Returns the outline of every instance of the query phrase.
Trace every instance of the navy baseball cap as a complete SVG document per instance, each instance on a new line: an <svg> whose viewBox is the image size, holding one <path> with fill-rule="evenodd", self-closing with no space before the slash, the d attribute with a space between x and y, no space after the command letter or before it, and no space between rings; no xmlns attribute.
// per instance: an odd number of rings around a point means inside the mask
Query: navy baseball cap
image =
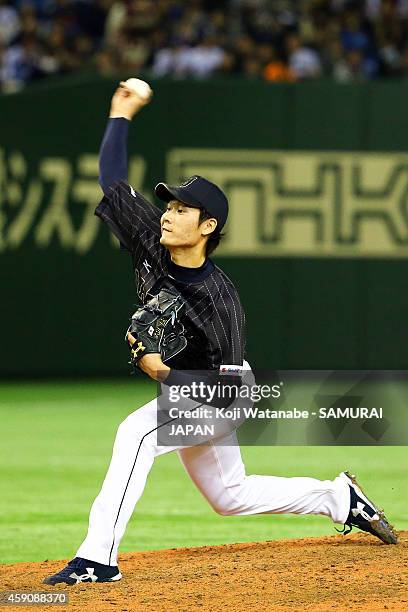
<svg viewBox="0 0 408 612"><path fill-rule="evenodd" d="M228 199L218 186L197 174L185 180L180 186L170 186L162 182L157 184L155 188L155 193L157 197L163 201L168 202L174 199L178 200L191 207L205 208L217 221L219 230L224 226L228 215Z"/></svg>

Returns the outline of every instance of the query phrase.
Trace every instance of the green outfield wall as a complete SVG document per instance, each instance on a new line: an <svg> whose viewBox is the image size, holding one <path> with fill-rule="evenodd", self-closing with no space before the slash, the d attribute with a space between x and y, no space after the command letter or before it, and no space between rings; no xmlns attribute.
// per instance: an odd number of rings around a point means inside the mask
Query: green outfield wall
<svg viewBox="0 0 408 612"><path fill-rule="evenodd" d="M216 181L229 195L231 210L225 242L215 259L237 285L247 314L248 330L247 357L254 366L280 368L358 368L405 369L408 363L408 292L406 271L408 260L408 117L406 110L408 86L405 82L341 85L318 83L274 85L238 80L205 82L153 82L154 100L133 122L129 141L131 183L149 198L158 180L177 181L196 172ZM93 213L102 193L98 185L97 155L115 81L82 79L38 85L18 94L0 97L0 275L1 301L0 376L75 376L128 374L127 353L123 341L124 329L136 302L131 263Z"/></svg>

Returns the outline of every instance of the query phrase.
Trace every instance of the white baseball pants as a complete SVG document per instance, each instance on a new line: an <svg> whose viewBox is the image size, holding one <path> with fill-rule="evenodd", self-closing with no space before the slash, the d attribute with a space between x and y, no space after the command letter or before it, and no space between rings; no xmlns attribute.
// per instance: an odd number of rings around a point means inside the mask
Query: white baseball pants
<svg viewBox="0 0 408 612"><path fill-rule="evenodd" d="M152 400L128 416L119 426L114 444L112 458L100 492L92 505L87 536L77 551L76 556L113 566L117 565L118 548L136 504L143 492L148 474L157 456L176 450L187 472L194 483L216 512L225 516L270 513L318 514L330 517L336 523L344 523L348 516L350 499L348 486L342 478L322 481L306 477L289 478L246 474L235 433L231 433L216 441L197 446L183 447L157 446L156 400Z"/></svg>

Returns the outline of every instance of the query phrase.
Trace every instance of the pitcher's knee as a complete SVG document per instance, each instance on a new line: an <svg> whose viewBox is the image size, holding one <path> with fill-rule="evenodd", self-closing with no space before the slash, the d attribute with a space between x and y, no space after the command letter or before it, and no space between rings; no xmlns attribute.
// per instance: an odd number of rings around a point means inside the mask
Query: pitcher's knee
<svg viewBox="0 0 408 612"><path fill-rule="evenodd" d="M232 516L237 513L233 511L233 509L227 506L228 507L218 507L213 509L218 513L216 514L218 514L222 516Z"/></svg>
<svg viewBox="0 0 408 612"><path fill-rule="evenodd" d="M119 425L117 429L116 438L116 439L120 438L121 439L128 438L132 435L133 437L134 433L133 428L130 428L130 425L126 418Z"/></svg>
<svg viewBox="0 0 408 612"><path fill-rule="evenodd" d="M131 442L133 445L142 443L147 446L155 443L153 433L149 433L149 429L143 421L143 419L137 419L132 415L132 420L128 417L123 420L119 425L117 430L115 442L120 441L123 443L127 443Z"/></svg>
<svg viewBox="0 0 408 612"><path fill-rule="evenodd" d="M242 509L242 504L237 499L233 499L226 495L220 497L215 500L209 500L212 508L218 514L224 516L232 516L240 513Z"/></svg>

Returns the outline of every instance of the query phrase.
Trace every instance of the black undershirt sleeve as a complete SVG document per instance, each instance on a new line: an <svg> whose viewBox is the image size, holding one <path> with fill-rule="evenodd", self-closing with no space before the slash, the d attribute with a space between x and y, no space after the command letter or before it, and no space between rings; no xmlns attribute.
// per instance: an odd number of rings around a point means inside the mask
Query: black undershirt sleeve
<svg viewBox="0 0 408 612"><path fill-rule="evenodd" d="M120 181L127 181L128 173L127 143L130 121L124 118L110 118L107 124L101 145L99 155L99 182L105 195L109 193L109 187Z"/></svg>

